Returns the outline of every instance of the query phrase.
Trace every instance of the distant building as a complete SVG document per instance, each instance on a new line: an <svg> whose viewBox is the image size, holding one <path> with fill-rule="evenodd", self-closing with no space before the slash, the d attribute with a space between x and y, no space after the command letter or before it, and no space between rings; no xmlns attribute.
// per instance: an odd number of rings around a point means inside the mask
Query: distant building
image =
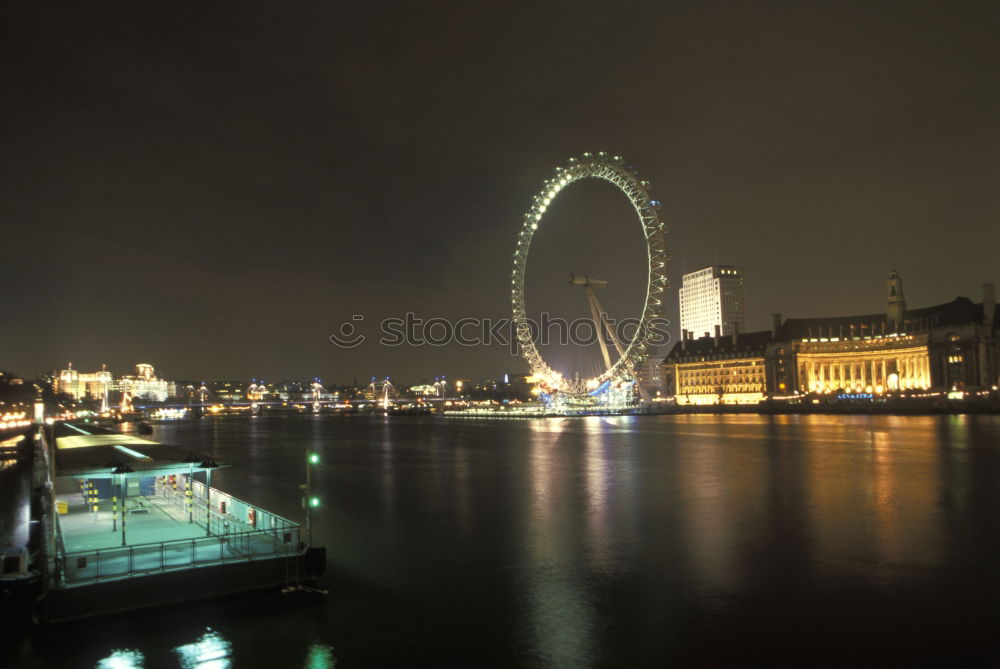
<svg viewBox="0 0 1000 669"><path fill-rule="evenodd" d="M872 393L916 389L958 390L969 387L990 387L997 384L997 311L993 284L983 284L983 301L977 304L965 296L948 303L907 311L899 275L895 270L890 274L887 313L855 316L788 320L782 325L781 336L793 346L796 354L797 389L801 392L831 392L838 390Z"/></svg>
<svg viewBox="0 0 1000 669"><path fill-rule="evenodd" d="M851 316L781 320L776 313L772 330L723 336L717 328L715 336L697 338L686 332L664 360L665 394L674 396L679 404L744 403L792 393L808 394L861 393L874 395L927 390L938 392L992 388L998 384L998 312L992 283L983 284L983 302L974 304L968 297L957 297L953 302L908 311L899 274L894 269L888 280L886 313Z"/></svg>
<svg viewBox="0 0 1000 669"><path fill-rule="evenodd" d="M247 398L247 388L244 382L236 380L217 380L206 383L212 394L221 401L226 402L242 401ZM254 379L253 386L256 387L256 379Z"/></svg>
<svg viewBox="0 0 1000 669"><path fill-rule="evenodd" d="M451 393L448 382L445 377L436 377L433 383L422 383L410 387L409 392L419 397L436 397L441 398L449 396ZM456 386L457 390L461 388L461 381Z"/></svg>
<svg viewBox="0 0 1000 669"><path fill-rule="evenodd" d="M19 386L24 385L24 379L21 377L11 372L0 370L0 384L10 386Z"/></svg>
<svg viewBox="0 0 1000 669"><path fill-rule="evenodd" d="M648 357L648 359L636 370L638 380L649 394L654 397L662 394L664 387L662 372L662 360L658 355Z"/></svg>
<svg viewBox="0 0 1000 669"><path fill-rule="evenodd" d="M745 322L742 272L735 267L724 265L714 265L683 275L679 292L680 308L680 326L683 332L691 333L695 339L713 334L717 325L722 336L745 331Z"/></svg>
<svg viewBox="0 0 1000 669"><path fill-rule="evenodd" d="M136 367L136 374L132 376L123 376L116 381L114 389L124 396L152 401L163 401L176 394L175 384L157 377L153 365L146 363L138 363Z"/></svg>
<svg viewBox="0 0 1000 669"><path fill-rule="evenodd" d="M774 392L773 381L775 374L767 374L768 360L774 358L774 339L771 331L707 337L683 339L675 345L665 360L663 375L667 395L675 397L678 404L755 404L766 398L768 392Z"/></svg>
<svg viewBox="0 0 1000 669"><path fill-rule="evenodd" d="M65 370L61 370L54 380L53 385L56 392L67 394L75 400L80 400L88 397L101 400L103 407L107 407L109 391L113 388L113 377L104 364L99 372L82 373L72 367L71 361Z"/></svg>
<svg viewBox="0 0 1000 669"><path fill-rule="evenodd" d="M379 380L372 376L371 381L364 393L364 397L369 400L378 401L387 401L399 398L399 392L395 386L391 383L389 377Z"/></svg>
<svg viewBox="0 0 1000 669"><path fill-rule="evenodd" d="M247 387L245 395L247 400L254 401L260 401L268 399L275 393L267 386L263 380L258 383L257 379L253 379L250 385Z"/></svg>

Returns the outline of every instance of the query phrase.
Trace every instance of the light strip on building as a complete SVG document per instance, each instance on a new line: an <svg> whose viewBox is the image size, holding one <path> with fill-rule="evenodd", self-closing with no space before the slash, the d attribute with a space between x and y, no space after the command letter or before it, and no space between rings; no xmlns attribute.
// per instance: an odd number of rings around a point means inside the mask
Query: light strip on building
<svg viewBox="0 0 1000 669"><path fill-rule="evenodd" d="M116 444L112 446L117 450L121 452L131 456L136 459L141 460L152 460L152 458L134 450L128 448L119 444Z"/></svg>

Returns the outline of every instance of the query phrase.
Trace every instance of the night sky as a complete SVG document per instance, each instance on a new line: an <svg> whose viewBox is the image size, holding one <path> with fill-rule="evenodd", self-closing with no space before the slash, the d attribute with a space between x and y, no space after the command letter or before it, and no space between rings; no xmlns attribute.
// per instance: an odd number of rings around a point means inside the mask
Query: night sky
<svg viewBox="0 0 1000 669"><path fill-rule="evenodd" d="M373 2L258 3L242 2L70 3L48 13L35 2L7 2L0 12L0 209L4 327L0 333L0 366L29 376L65 365L128 372L136 362L150 362L168 379L320 377L341 383L378 374L411 381L442 375L479 377L527 370L505 347L384 348L371 340L353 351L338 350L327 337L354 314L366 315L361 331L376 338L379 318L413 312L421 317L508 317L511 256L523 212L554 167L585 150L621 154L650 181L668 228L671 318L675 319L680 273L716 261L744 268L749 328L768 328L772 311L793 317L875 312L883 308L886 277L894 264L901 271L910 307L933 305L963 294L979 300L983 281L1000 282L1000 48L1000 7L994 2L597 3ZM607 307L624 315L641 305L644 258L638 224L616 190L593 181L567 188L540 229L529 262L528 309L564 315L584 313L583 295L565 281L570 271L610 278Z"/></svg>

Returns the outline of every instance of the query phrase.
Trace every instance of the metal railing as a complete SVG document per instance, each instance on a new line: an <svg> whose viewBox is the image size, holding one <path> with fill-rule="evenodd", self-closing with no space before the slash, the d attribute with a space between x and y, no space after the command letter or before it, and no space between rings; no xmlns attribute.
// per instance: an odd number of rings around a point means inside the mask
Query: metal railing
<svg viewBox="0 0 1000 669"><path fill-rule="evenodd" d="M100 582L199 567L294 555L299 553L299 531L296 527L286 531L272 530L258 530L222 535L210 535L202 537L67 553L63 562L63 582L68 585Z"/></svg>
<svg viewBox="0 0 1000 669"><path fill-rule="evenodd" d="M210 489L212 502L206 506L204 492L205 486L201 482L193 481L189 508L189 499L186 494L187 486L190 482L187 476L178 476L178 488L174 489L172 485L157 483L154 498L165 503L159 507L179 520L187 520L189 516L193 518L193 522L204 527L207 516L212 534L236 533L242 531L299 528L298 524L213 488ZM241 510L254 509L256 525L251 525L247 520L232 513L221 513L217 510L220 499L228 503L230 509L237 505Z"/></svg>

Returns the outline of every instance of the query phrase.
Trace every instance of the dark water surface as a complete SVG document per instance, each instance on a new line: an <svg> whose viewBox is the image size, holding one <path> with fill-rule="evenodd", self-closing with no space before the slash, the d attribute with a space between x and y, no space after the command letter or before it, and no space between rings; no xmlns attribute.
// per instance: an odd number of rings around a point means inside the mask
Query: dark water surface
<svg viewBox="0 0 1000 669"><path fill-rule="evenodd" d="M438 418L286 417L205 420L157 427L154 439L210 452L236 465L213 476L213 485L299 520L299 493L307 447L323 455L313 480L324 504L315 516L314 540L329 550L328 597L316 600L274 595L205 602L54 627L10 647L15 666L123 666L101 661L139 659L142 666L269 667L488 666L548 667L773 666L996 666L1000 649L1000 418L987 416L732 416L629 417L470 422Z"/></svg>

